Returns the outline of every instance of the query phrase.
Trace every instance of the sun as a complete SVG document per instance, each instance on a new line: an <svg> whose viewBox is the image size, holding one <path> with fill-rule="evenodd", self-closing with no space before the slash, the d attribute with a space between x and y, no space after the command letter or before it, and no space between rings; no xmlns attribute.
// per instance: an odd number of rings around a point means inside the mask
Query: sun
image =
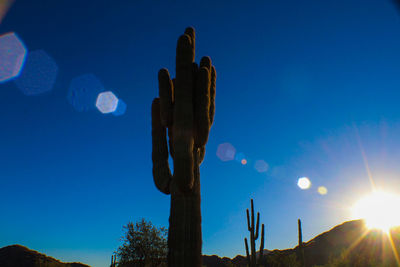
<svg viewBox="0 0 400 267"><path fill-rule="evenodd" d="M398 195L382 191L376 191L360 199L352 208L353 216L358 219L365 219L366 226L370 229L379 229L387 233L388 233L391 227L400 226L400 214L399 210L400 204L400 196Z"/></svg>

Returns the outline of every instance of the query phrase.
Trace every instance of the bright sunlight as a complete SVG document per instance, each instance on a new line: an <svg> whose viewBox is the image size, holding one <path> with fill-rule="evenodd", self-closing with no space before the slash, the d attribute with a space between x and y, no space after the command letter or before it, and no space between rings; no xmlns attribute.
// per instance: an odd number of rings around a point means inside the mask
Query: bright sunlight
<svg viewBox="0 0 400 267"><path fill-rule="evenodd" d="M389 232L389 229L395 226L400 226L400 213L398 212L398 208L400 205L400 196L393 194L381 191L376 191L362 198L353 206L352 211L355 218L365 219L366 224L368 228L373 229L379 229L387 233Z"/></svg>

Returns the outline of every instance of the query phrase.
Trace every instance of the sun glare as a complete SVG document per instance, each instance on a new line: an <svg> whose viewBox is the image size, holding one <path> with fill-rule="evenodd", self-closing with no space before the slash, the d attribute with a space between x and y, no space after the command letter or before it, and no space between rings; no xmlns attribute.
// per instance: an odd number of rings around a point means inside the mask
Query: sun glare
<svg viewBox="0 0 400 267"><path fill-rule="evenodd" d="M393 194L381 191L377 191L359 200L352 208L353 216L358 219L365 219L366 226L370 229L379 229L388 233L391 227L400 226L400 213L398 212L398 208L400 205L400 196Z"/></svg>

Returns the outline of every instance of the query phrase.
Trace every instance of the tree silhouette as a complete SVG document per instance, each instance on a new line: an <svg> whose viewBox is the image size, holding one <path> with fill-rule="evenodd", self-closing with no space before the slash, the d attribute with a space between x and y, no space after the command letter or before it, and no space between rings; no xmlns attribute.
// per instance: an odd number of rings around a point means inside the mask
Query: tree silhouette
<svg viewBox="0 0 400 267"><path fill-rule="evenodd" d="M130 222L122 228L125 228L125 233L122 239L124 243L119 247L117 252L118 258L118 266L163 266L166 262L168 250L166 237L167 235L167 229L163 227L157 228L150 222L143 219L135 223Z"/></svg>

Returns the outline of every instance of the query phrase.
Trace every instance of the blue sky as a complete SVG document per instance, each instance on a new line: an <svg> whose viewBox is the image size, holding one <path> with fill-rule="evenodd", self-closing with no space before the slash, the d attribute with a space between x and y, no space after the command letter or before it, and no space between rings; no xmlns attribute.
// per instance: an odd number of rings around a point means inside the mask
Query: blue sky
<svg viewBox="0 0 400 267"><path fill-rule="evenodd" d="M44 51L55 65L43 63L44 77L56 76L50 90L38 95L25 95L18 87L18 78L0 84L0 247L18 243L65 261L79 261L96 266L108 266L112 252L121 244L122 226L128 222L146 218L158 226L168 226L169 198L156 190L152 180L150 104L158 94L157 75L159 68L167 67L174 76L175 47L177 39L188 25L196 28L196 61L206 54L211 57L217 70L217 88L215 120L206 149L206 157L201 167L203 234L203 253L231 257L244 253L243 237L248 236L245 211L253 197L266 229L266 249L294 247L297 241L297 217L303 220L303 236L306 241L341 222L351 219L350 206L370 189L363 153L378 187L400 194L400 110L399 106L400 92L400 15L391 1L372 0L304 1L138 1L16 0L0 23L0 34L15 32L28 51L25 63L38 51ZM72 79L90 73L100 81L105 90L111 91L128 105L123 116L103 114L97 110L79 111L67 100ZM223 162L216 155L218 145L228 142L247 159L246 166L235 160ZM296 185L298 177L307 176L313 184L309 190L300 190ZM256 160L263 160L270 166L266 172L257 172L254 167ZM317 193L318 186L324 186L329 190L325 196Z"/></svg>

